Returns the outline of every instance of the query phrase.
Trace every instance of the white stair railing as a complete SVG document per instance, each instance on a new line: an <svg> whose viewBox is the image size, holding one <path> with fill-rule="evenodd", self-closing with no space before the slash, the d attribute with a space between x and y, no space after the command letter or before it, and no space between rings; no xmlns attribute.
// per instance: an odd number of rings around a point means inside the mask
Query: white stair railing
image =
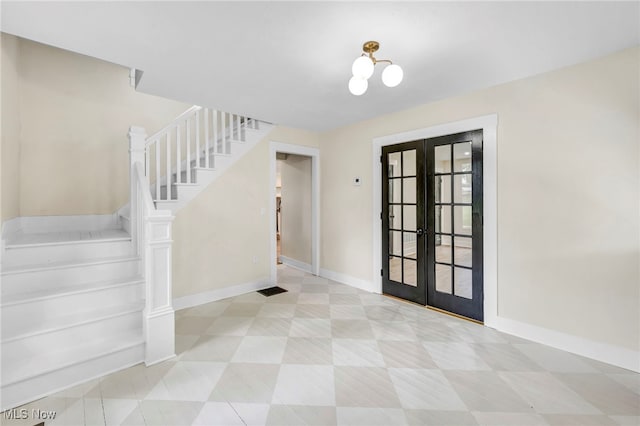
<svg viewBox="0 0 640 426"><path fill-rule="evenodd" d="M177 199L177 184L195 184L195 170L200 169L214 169L215 155L231 155L231 142L245 142L245 129L258 129L259 121L248 117L224 112L194 105L161 130L146 138L144 154L145 175L150 182L155 201L169 201Z"/></svg>
<svg viewBox="0 0 640 426"><path fill-rule="evenodd" d="M149 182L144 172L143 166L145 158L146 135L144 129L139 127L131 127L129 132L130 152L130 229L133 245L141 259L140 273L145 278L145 305L143 321L144 335L146 345L145 356L145 364L150 365L175 356L174 319L174 310L172 304L172 222L174 218L170 211L156 209L151 197Z"/></svg>
<svg viewBox="0 0 640 426"><path fill-rule="evenodd" d="M140 274L145 277L146 295L143 323L146 346L145 363L150 365L175 356L174 321L174 312L172 304L172 222L174 218L170 210L158 210L154 201L173 201L177 195L177 187L173 190L174 185L195 185L196 170L211 170L215 165L215 155L231 155L231 142L245 142L246 129L259 130L259 121L248 117L200 107L194 105L161 130L149 137L143 128L132 126L129 131L130 155L130 231L134 248L141 259Z"/></svg>

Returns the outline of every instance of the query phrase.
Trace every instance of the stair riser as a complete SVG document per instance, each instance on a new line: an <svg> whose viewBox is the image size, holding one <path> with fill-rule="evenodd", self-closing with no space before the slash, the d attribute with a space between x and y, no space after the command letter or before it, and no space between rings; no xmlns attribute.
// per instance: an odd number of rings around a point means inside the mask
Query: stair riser
<svg viewBox="0 0 640 426"><path fill-rule="evenodd" d="M63 295L42 299L37 299L26 302L2 307L2 336L6 338L13 335L17 335L16 326L20 324L27 318L41 318L42 324L46 324L51 319L69 314L71 312L78 312L89 311L98 307L103 308L113 306L118 306L128 303L144 300L144 293L145 289L143 283L134 283L129 285L113 286L93 291L80 293Z"/></svg>
<svg viewBox="0 0 640 426"><path fill-rule="evenodd" d="M124 330L133 330L142 328L142 311L137 311L115 317L78 325L71 325L67 328L61 329L43 334L40 334L8 341L2 343L2 365L3 371L12 364L18 362L22 359L52 348L66 348L76 346L80 343L85 344L118 336L122 334ZM91 312L86 317L91 319ZM17 324L15 332L19 332Z"/></svg>
<svg viewBox="0 0 640 426"><path fill-rule="evenodd" d="M91 260L106 257L123 257L133 255L133 247L131 241L124 240L124 241L101 241L71 244L49 245L45 245L26 247L8 247L3 257L3 267L7 268L31 265L36 261L38 265L44 266L49 263L56 262L65 262Z"/></svg>
<svg viewBox="0 0 640 426"><path fill-rule="evenodd" d="M186 183L187 181L187 171L183 170L181 173L181 178L180 183ZM194 169L190 169L190 175L191 183L195 183L196 181L196 174ZM176 184L176 178L177 174L173 172L172 179L172 183Z"/></svg>
<svg viewBox="0 0 640 426"><path fill-rule="evenodd" d="M144 360L144 344L140 344L111 354L99 356L97 358L60 369L26 380L8 385L2 386L0 410L10 409L76 385L140 363Z"/></svg>
<svg viewBox="0 0 640 426"><path fill-rule="evenodd" d="M58 269L36 270L18 273L6 274L2 275L2 294L12 294L46 289L52 286L72 286L110 280L123 279L138 275L140 260L136 259L105 263L83 265Z"/></svg>

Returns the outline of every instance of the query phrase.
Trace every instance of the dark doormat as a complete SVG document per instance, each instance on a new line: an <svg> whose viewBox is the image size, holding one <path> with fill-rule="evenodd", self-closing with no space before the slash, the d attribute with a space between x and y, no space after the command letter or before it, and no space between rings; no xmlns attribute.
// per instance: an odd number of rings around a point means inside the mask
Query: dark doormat
<svg viewBox="0 0 640 426"><path fill-rule="evenodd" d="M257 292L267 297L275 295L282 293L287 292L287 290L277 286L276 286L261 290Z"/></svg>

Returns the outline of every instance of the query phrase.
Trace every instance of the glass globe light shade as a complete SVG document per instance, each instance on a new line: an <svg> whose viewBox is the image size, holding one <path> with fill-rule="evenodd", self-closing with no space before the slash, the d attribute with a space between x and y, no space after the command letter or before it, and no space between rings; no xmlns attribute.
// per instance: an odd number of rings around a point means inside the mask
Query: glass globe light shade
<svg viewBox="0 0 640 426"><path fill-rule="evenodd" d="M352 67L352 72L353 76L362 78L366 80L366 79L370 78L374 71L374 63L369 57L365 56L361 56L354 61Z"/></svg>
<svg viewBox="0 0 640 426"><path fill-rule="evenodd" d="M403 71L400 66L395 64L391 64L384 69L382 75L382 80L384 84L388 87L394 87L400 84L403 78Z"/></svg>
<svg viewBox="0 0 640 426"><path fill-rule="evenodd" d="M365 93L368 87L368 82L365 78L353 76L349 81L349 91L354 95L359 96Z"/></svg>

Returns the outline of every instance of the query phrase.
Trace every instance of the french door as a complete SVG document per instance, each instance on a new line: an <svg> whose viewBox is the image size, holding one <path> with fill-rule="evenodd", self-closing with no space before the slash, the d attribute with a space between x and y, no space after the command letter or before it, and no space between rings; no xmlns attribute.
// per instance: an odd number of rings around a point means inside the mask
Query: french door
<svg viewBox="0 0 640 426"><path fill-rule="evenodd" d="M382 220L383 292L421 304L438 308L479 321L483 321L482 220L482 131L478 130L384 147L382 153L383 193Z"/></svg>
<svg viewBox="0 0 640 426"><path fill-rule="evenodd" d="M421 140L392 146L383 147L382 164L384 178L382 192L383 206L382 210L383 282L383 293L416 302L424 305L426 301L426 290L424 229L425 219L425 176L424 145Z"/></svg>

